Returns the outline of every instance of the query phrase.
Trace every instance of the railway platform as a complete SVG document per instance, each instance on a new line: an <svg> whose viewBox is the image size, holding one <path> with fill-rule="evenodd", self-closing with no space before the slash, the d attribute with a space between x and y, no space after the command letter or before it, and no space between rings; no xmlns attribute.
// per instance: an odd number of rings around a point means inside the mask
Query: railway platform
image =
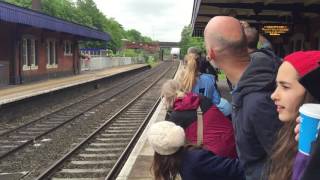
<svg viewBox="0 0 320 180"><path fill-rule="evenodd" d="M145 129L133 150L130 155L126 163L119 174L116 180L151 180L155 178L153 178L151 166L152 166L153 156L154 152L147 140L147 136L148 130L151 125L156 122L165 120L166 112L165 106L163 104L163 99L159 104L157 108ZM231 99L231 95L228 88L226 80L221 80L217 83L219 88L222 96L230 101ZM180 67L175 78L178 76L181 71Z"/></svg>
<svg viewBox="0 0 320 180"><path fill-rule="evenodd" d="M91 71L78 75L67 77L52 79L44 81L31 83L27 84L17 85L11 85L4 87L0 88L0 106L9 103L40 95L56 91L70 87L79 85L87 83L93 81L113 76L114 75L142 68L145 68L149 65L145 64L136 64L132 65L121 66L97 71Z"/></svg>

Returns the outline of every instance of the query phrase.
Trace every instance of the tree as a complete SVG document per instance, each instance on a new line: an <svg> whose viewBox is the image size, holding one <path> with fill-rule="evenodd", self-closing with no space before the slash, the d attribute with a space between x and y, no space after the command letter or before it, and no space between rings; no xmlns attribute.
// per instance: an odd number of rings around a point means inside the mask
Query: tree
<svg viewBox="0 0 320 180"><path fill-rule="evenodd" d="M204 40L203 37L192 37L192 29L190 25L189 26L185 26L182 31L181 35L180 48L180 52L183 57L185 56L189 47L196 47L205 52Z"/></svg>
<svg viewBox="0 0 320 180"><path fill-rule="evenodd" d="M31 7L32 1L33 0L5 0L8 2L22 7L29 8Z"/></svg>

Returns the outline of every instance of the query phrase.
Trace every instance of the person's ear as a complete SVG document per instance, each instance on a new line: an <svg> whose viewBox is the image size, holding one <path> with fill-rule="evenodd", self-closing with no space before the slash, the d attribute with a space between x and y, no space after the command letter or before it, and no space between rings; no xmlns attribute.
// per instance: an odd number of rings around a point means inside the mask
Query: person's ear
<svg viewBox="0 0 320 180"><path fill-rule="evenodd" d="M209 51L208 55L210 60L214 60L216 57L216 55L213 48L210 48Z"/></svg>

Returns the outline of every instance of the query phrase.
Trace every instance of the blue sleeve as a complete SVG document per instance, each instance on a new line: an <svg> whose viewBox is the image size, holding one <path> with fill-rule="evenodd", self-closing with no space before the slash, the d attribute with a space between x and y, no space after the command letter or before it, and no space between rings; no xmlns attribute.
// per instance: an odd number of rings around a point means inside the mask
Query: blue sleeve
<svg viewBox="0 0 320 180"><path fill-rule="evenodd" d="M197 172L204 175L211 176L218 176L216 175L223 177L233 177L236 179L244 179L244 171L238 159L234 159L222 157L217 156L212 153L208 151L202 150L204 151L199 151L197 155L196 162L194 163L194 167Z"/></svg>
<svg viewBox="0 0 320 180"><path fill-rule="evenodd" d="M219 104L221 99L220 94L219 94L217 89L215 88L214 88L212 96L212 103L215 103L213 104L218 105Z"/></svg>
<svg viewBox="0 0 320 180"><path fill-rule="evenodd" d="M208 79L210 79L210 83L207 84L210 84L211 87L209 88L212 88L212 94L208 97L212 97L212 103L216 105L217 105L221 102L220 101L221 98L219 93L218 90L217 90L215 85L216 83L215 77L211 75L206 76L211 78Z"/></svg>
<svg viewBox="0 0 320 180"><path fill-rule="evenodd" d="M221 98L219 93L215 86L215 79L213 75L209 74L201 74L197 80L197 82L192 91L196 93L201 94L211 99L213 104L217 105L221 102L220 101Z"/></svg>

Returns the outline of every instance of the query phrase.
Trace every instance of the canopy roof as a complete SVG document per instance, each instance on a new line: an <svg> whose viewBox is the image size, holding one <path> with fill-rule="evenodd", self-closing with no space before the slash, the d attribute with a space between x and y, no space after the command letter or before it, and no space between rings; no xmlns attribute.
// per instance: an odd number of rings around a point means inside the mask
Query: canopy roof
<svg viewBox="0 0 320 180"><path fill-rule="evenodd" d="M251 24L274 23L284 23L288 24L305 23L307 19L316 17L320 15L320 0L283 0L279 1L273 0L194 0L193 10L191 23L193 31L193 35L198 36L203 36L203 31L206 25L211 18L218 15L226 15L233 16L241 20L245 20Z"/></svg>
<svg viewBox="0 0 320 180"><path fill-rule="evenodd" d="M29 9L23 8L4 2L0 2L0 21L4 21L21 24L54 31L66 33L82 37L91 39L109 41L111 36L107 33L99 31L95 29L64 20L54 17Z"/></svg>

